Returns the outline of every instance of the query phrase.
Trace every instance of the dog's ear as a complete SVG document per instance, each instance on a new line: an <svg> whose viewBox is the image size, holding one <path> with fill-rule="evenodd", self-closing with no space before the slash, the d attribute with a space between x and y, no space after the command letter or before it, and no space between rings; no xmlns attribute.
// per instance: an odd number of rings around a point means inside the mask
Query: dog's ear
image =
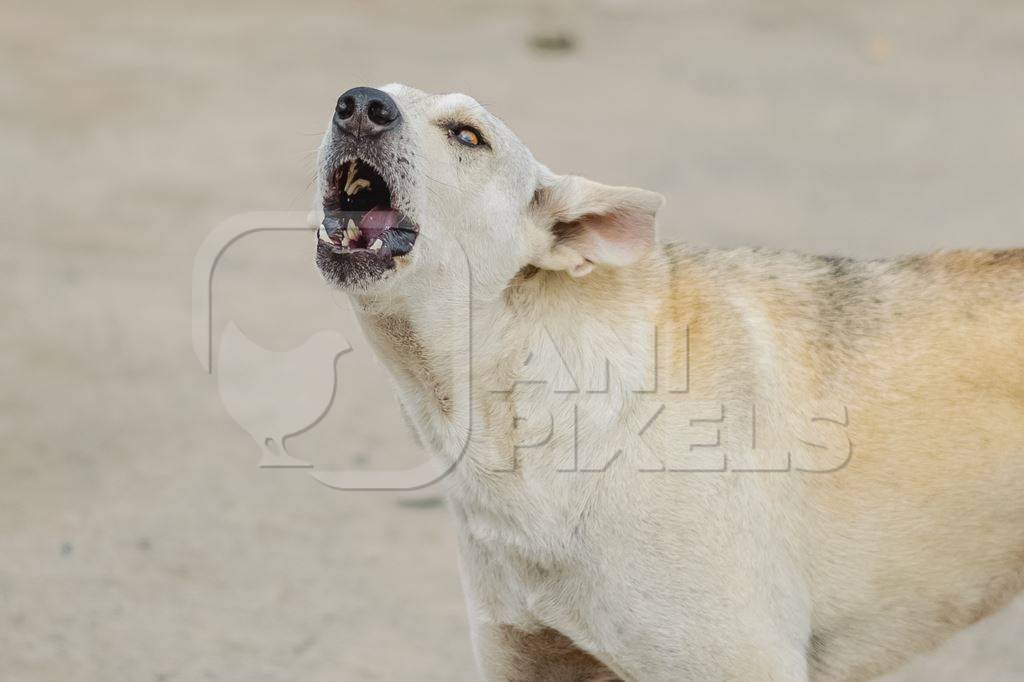
<svg viewBox="0 0 1024 682"><path fill-rule="evenodd" d="M535 194L533 206L538 225L550 235L534 259L534 265L546 270L563 270L576 277L587 275L596 265L624 266L636 261L655 243L655 216L665 199L658 193L636 188L608 186L577 176L550 176L545 178Z"/></svg>

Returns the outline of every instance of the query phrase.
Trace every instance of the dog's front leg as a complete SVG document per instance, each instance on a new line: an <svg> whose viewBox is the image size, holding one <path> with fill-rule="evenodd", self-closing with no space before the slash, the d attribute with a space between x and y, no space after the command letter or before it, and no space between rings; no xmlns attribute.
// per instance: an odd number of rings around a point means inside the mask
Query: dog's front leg
<svg viewBox="0 0 1024 682"><path fill-rule="evenodd" d="M490 682L610 682L621 679L594 657L578 648L570 639L554 629L544 628L528 631L508 625L478 624L474 628L474 643L483 681Z"/></svg>

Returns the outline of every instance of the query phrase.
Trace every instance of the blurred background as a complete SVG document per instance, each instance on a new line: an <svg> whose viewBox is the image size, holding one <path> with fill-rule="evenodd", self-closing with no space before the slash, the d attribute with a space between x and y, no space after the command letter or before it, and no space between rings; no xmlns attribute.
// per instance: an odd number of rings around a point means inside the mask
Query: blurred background
<svg viewBox="0 0 1024 682"><path fill-rule="evenodd" d="M1012 0L813 2L595 0L591 2L346 1L318 2L52 2L5 0L0 11L0 312L0 679L15 681L472 680L475 674L457 572L452 523L437 490L353 493L330 490L301 470L260 470L258 444L230 416L191 347L192 264L199 245L220 222L245 211L308 209L315 149L338 95L350 86L402 81L428 91L466 91L503 118L552 169L658 190L670 199L659 222L663 238L716 246L759 245L870 257L941 248L1024 246L1024 4ZM312 267L313 236L295 231L246 236L224 253L214 282L213 348L229 323L266 349L288 351L323 329L343 332L354 348L336 360L337 398L321 424L289 441L290 452L323 468L390 469L424 460L399 420L385 375L362 345L344 298L330 293ZM889 680L1024 680L1024 602L1017 603L890 676Z"/></svg>

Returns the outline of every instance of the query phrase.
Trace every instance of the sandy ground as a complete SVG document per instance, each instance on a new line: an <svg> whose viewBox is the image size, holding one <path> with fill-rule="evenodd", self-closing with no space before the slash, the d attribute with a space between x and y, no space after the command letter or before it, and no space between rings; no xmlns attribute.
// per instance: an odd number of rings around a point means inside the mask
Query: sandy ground
<svg viewBox="0 0 1024 682"><path fill-rule="evenodd" d="M191 269L200 242L220 222L241 211L307 208L312 153L338 92L356 84L404 81L425 89L468 91L505 119L549 166L611 182L645 185L669 196L661 226L663 237L721 246L754 244L870 257L957 246L1007 246L1024 244L1024 97L1024 6L1010 2L689 2L646 5L625 0L566 5L437 1L406 6L391 2L189 4L104 1L60 5L6 0L0 23L0 182L3 246L0 250L0 436L0 678L14 682L83 681L471 680L474 672L458 580L451 521L435 489L404 493L342 493L321 486L304 471L260 471L256 444L224 411L215 376L205 374L191 348ZM214 339L230 320L269 349L288 350L319 330L335 329L357 339L344 301L326 290L313 270L308 234L267 233L244 238L226 253L215 280ZM323 468L389 469L422 460L400 423L382 371L360 347L338 360L338 397L324 422L289 442L292 452ZM1024 679L1024 602L1019 602L889 678L895 680ZM568 31L569 49L540 49L532 43L554 44L559 31Z"/></svg>

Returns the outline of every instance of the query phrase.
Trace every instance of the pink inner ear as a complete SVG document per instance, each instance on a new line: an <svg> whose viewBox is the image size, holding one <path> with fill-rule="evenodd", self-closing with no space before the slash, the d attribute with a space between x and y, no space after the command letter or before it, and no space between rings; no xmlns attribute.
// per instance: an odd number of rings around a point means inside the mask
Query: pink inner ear
<svg viewBox="0 0 1024 682"><path fill-rule="evenodd" d="M646 253L655 242L655 216L664 199L656 193L636 188L606 186L575 175L547 178L548 182L536 192L535 199L540 215L552 218L556 250L560 247L561 261L575 260L579 263L588 263L621 266L633 263ZM583 274L590 269L573 265Z"/></svg>
<svg viewBox="0 0 1024 682"><path fill-rule="evenodd" d="M617 209L605 215L585 215L574 223L572 241L583 257L594 263L621 266L635 262L655 241L654 217L641 210Z"/></svg>

